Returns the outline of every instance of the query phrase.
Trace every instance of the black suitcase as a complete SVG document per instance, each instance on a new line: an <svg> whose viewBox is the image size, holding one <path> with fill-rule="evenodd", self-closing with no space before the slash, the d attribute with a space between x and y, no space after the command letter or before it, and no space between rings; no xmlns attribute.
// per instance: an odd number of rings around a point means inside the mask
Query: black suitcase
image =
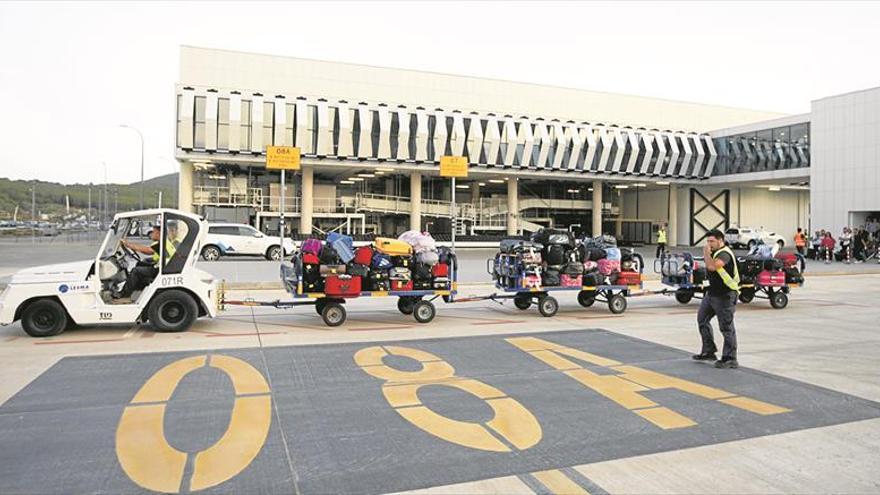
<svg viewBox="0 0 880 495"><path fill-rule="evenodd" d="M352 263L346 267L346 273L353 276L357 276L366 277L370 271L368 266Z"/></svg>
<svg viewBox="0 0 880 495"><path fill-rule="evenodd" d="M399 267L410 268L413 263L411 256L391 256L392 265L395 267Z"/></svg>
<svg viewBox="0 0 880 495"><path fill-rule="evenodd" d="M583 274L582 283L585 286L596 286L601 284L602 280L602 275L597 271L593 271L588 273Z"/></svg>
<svg viewBox="0 0 880 495"><path fill-rule="evenodd" d="M320 253L319 258L321 265L336 265L341 264L338 254L332 246L328 244L325 244Z"/></svg>
<svg viewBox="0 0 880 495"><path fill-rule="evenodd" d="M415 263L412 273L413 278L414 282L418 283L419 282L428 281L432 278L430 265L422 263Z"/></svg>
<svg viewBox="0 0 880 495"><path fill-rule="evenodd" d="M584 269L583 263L579 262L569 262L564 267L563 272L567 275L575 277L584 273Z"/></svg>
<svg viewBox="0 0 880 495"><path fill-rule="evenodd" d="M542 285L547 286L556 286L560 285L561 281L560 273L558 270L550 269L546 269L542 274Z"/></svg>
<svg viewBox="0 0 880 495"><path fill-rule="evenodd" d="M565 254L565 250L563 246L559 245L551 245L546 248L544 255L544 260L550 265L563 265L566 261Z"/></svg>

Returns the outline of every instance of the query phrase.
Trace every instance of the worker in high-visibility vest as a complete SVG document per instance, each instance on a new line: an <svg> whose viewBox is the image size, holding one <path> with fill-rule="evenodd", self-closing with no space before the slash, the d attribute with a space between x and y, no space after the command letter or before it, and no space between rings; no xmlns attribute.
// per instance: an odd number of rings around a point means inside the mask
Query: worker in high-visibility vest
<svg viewBox="0 0 880 495"><path fill-rule="evenodd" d="M151 245L147 246L135 243L125 239L121 240L122 245L133 251L150 256L151 263L141 262L132 269L126 282L121 292L120 297L130 297L134 291L142 290L148 286L155 278L159 271L161 246L160 242L162 237L160 224L155 224L150 233ZM164 249L164 256L165 262L172 258L176 252L176 248L172 240L166 238Z"/></svg>
<svg viewBox="0 0 880 495"><path fill-rule="evenodd" d="M700 361L713 360L716 368L737 368L737 345L734 321L735 307L739 292L740 280L735 256L732 250L725 244L724 235L720 230L714 229L708 233L707 240L703 248L703 253L708 273L709 286L702 300L697 319L702 342L701 354L694 355L693 359ZM724 340L721 360L716 360L717 348L715 344L711 322L712 317L716 317Z"/></svg>
<svg viewBox="0 0 880 495"><path fill-rule="evenodd" d="M803 228L798 228L794 238L796 249L800 255L804 255L807 243L807 238L805 234L802 229Z"/></svg>
<svg viewBox="0 0 880 495"><path fill-rule="evenodd" d="M665 253L666 248L667 244L667 236L666 225L664 224L660 226L658 231L657 246L656 251L655 258L660 258L663 253Z"/></svg>

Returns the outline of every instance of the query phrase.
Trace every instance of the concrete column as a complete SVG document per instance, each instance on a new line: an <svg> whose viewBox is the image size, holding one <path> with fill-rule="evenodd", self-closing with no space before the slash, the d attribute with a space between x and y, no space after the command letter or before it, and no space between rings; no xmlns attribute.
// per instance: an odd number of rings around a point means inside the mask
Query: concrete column
<svg viewBox="0 0 880 495"><path fill-rule="evenodd" d="M511 177L507 183L507 235L518 235L520 231L519 226L518 180L518 179Z"/></svg>
<svg viewBox="0 0 880 495"><path fill-rule="evenodd" d="M471 183L471 187L470 187L472 202L474 203L478 203L480 198L480 188L479 183L475 181Z"/></svg>
<svg viewBox="0 0 880 495"><path fill-rule="evenodd" d="M669 184L668 202L667 247L674 247L677 245L678 211L677 186L674 184Z"/></svg>
<svg viewBox="0 0 880 495"><path fill-rule="evenodd" d="M182 161L179 165L178 198L178 209L185 212L194 212L193 207L193 182L194 168L191 162Z"/></svg>
<svg viewBox="0 0 880 495"><path fill-rule="evenodd" d="M602 234L602 203L603 199L602 186L602 182L598 180L594 180L592 184L593 191L592 192L592 234L594 237Z"/></svg>
<svg viewBox="0 0 880 495"><path fill-rule="evenodd" d="M385 179L385 194L389 196L391 196L395 195L394 188L394 178L390 177L389 177Z"/></svg>
<svg viewBox="0 0 880 495"><path fill-rule="evenodd" d="M412 172L410 176L410 197L411 201L410 224L410 230L414 230L421 231L421 212L422 190L422 176L420 172Z"/></svg>
<svg viewBox="0 0 880 495"><path fill-rule="evenodd" d="M312 167L303 165L301 169L301 208L300 233L308 235L312 234L313 216L313 173L314 171Z"/></svg>

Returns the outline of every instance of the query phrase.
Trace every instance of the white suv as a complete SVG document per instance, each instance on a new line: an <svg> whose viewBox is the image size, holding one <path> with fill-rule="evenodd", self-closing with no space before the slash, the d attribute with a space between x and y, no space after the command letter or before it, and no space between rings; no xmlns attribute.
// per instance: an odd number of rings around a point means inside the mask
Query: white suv
<svg viewBox="0 0 880 495"><path fill-rule="evenodd" d="M781 250L785 245L785 239L774 232L767 231L762 228L738 227L733 227L725 230L725 239L728 244L734 247L746 247L750 249L756 244L759 239L768 245L777 244Z"/></svg>
<svg viewBox="0 0 880 495"><path fill-rule="evenodd" d="M218 259L222 256L252 255L263 256L268 260L279 260L281 256L278 237L265 235L250 225L230 223L210 223L208 230L208 234L201 252L202 258L207 261L213 261ZM293 253L295 249L292 239L284 238L284 245L285 256Z"/></svg>

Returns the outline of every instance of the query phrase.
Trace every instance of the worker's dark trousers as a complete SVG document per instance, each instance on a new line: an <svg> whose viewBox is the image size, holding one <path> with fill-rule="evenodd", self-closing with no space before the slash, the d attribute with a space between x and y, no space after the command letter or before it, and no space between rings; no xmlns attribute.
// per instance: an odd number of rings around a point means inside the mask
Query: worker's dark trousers
<svg viewBox="0 0 880 495"><path fill-rule="evenodd" d="M147 266L139 265L134 268L124 286L122 292L122 297L129 297L135 291L144 289L154 280L158 273L158 269L153 266Z"/></svg>
<svg viewBox="0 0 880 495"><path fill-rule="evenodd" d="M713 330L710 322L713 317L717 316L718 322L724 341L723 346L722 359L736 359L737 353L736 333L734 323L735 306L737 299L737 293L732 291L722 296L712 296L707 293L703 299L697 316L699 330L702 340L702 353L716 353L717 349L713 336Z"/></svg>

